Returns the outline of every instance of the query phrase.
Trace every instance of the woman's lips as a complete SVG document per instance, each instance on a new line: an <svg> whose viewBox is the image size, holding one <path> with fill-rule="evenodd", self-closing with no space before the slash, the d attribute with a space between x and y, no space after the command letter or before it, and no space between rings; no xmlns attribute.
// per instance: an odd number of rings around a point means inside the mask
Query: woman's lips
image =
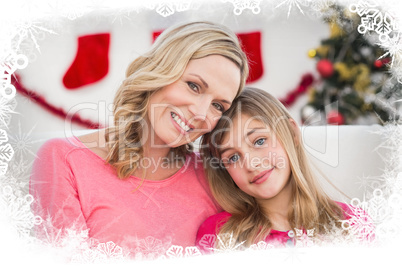
<svg viewBox="0 0 402 268"><path fill-rule="evenodd" d="M251 182L249 183L254 184L260 184L266 181L270 176L270 175L272 172L274 168L271 168L271 169L264 171L255 176Z"/></svg>
<svg viewBox="0 0 402 268"><path fill-rule="evenodd" d="M193 130L194 130L194 126L192 124L188 124L188 121L183 119L183 118L178 115L178 114L171 112L171 119L174 125L177 129L178 131L184 135L186 135ZM182 127L184 126L179 125L179 123L173 118L175 117L179 118L179 121L183 122L188 129L187 131Z"/></svg>

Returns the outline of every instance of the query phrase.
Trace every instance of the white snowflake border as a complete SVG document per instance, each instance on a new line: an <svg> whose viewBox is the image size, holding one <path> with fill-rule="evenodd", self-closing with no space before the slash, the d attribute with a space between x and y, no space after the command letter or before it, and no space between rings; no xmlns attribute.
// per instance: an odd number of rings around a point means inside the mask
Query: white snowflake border
<svg viewBox="0 0 402 268"><path fill-rule="evenodd" d="M398 61L401 57L401 47L399 34L391 37L390 32L398 30L394 21L390 15L379 10L368 12L370 9L360 9L362 16L362 22L360 29L363 34L373 31L379 34L381 43L390 52L388 52L393 58L393 63ZM14 51L4 57L0 57L0 100L6 104L0 106L0 119L3 119L3 126L7 126L7 122L8 114L13 112L12 106L8 106L7 102L14 99L15 93L15 89L11 84L11 77L16 70L25 68L28 63L28 58L24 55ZM6 185L1 189L2 205L2 210L8 211L10 216L16 220L11 223L19 230L20 234L28 234L33 225L37 225L41 220L30 214L28 209L32 199L30 195L20 196L14 194L11 187ZM8 141L7 132L0 128L0 175L6 174L8 163L13 158L14 152ZM95 259L102 259L107 258L120 259L122 256L121 248L112 242L108 242L99 244L95 251L87 251L88 255L97 256ZM175 11L180 12L188 10L196 7L195 1L187 1L182 4L159 4L154 7L159 14L165 17L172 15ZM261 0L252 1L228 0L234 7L234 14L239 15L246 9L250 9L255 14L259 13ZM179 246L171 246L166 253L165 258L171 258L187 256L198 256L199 252L193 247L184 248ZM388 204L382 206L377 206L377 208L400 208L395 204L402 204L395 201L402 201L402 199L394 194L387 200ZM296 1L286 0L277 6L288 4L289 10L288 15L293 5L296 6L303 13L302 9L295 4L302 3L309 3L309 1ZM266 248L270 245L262 244L254 246L257 248ZM68 19L74 19L82 14L77 14L73 16L68 15ZM383 225L379 225L377 229L381 229L386 222L381 221ZM398 179L402 182L402 176L399 172ZM357 5L362 6L363 1L359 1ZM9 110L1 110L4 106ZM387 212L388 217L393 215ZM393 66L396 70L399 66ZM379 215L384 216L380 213L374 215Z"/></svg>
<svg viewBox="0 0 402 268"><path fill-rule="evenodd" d="M399 82L402 83L402 73L400 69L402 65L402 40L400 36L398 21L398 18L388 10L382 10L380 5L374 1L368 1L360 0L355 4L351 4L349 7L350 12L358 14L361 18L361 22L357 29L360 34L365 35L376 33L379 37L378 45L387 50L379 59L390 56L392 60L390 66L391 68L397 65L392 72Z"/></svg>

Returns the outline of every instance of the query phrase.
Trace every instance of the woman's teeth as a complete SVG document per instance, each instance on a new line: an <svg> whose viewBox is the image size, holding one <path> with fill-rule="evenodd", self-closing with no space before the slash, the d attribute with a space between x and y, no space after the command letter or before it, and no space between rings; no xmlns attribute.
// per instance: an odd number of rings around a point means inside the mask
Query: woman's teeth
<svg viewBox="0 0 402 268"><path fill-rule="evenodd" d="M176 114L172 113L171 114L171 115L173 119L177 124L181 126L182 129L186 131L186 132L190 130L191 128L184 123Z"/></svg>

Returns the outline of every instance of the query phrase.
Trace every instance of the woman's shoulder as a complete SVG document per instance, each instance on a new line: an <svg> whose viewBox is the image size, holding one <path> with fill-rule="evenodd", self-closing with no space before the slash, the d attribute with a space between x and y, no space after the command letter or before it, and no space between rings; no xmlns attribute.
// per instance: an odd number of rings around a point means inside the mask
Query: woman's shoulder
<svg viewBox="0 0 402 268"><path fill-rule="evenodd" d="M187 158L189 159L189 164L195 168L196 169L203 169L203 163L202 158L199 152L191 152L187 154Z"/></svg>
<svg viewBox="0 0 402 268"><path fill-rule="evenodd" d="M100 135L96 132L82 136L74 136L58 138L53 138L46 141L43 144L39 149L37 153L37 158L43 158L48 156L54 158L58 156L66 158L72 153L81 151L81 152L90 150L102 158L104 149L99 146L101 143L98 138Z"/></svg>
<svg viewBox="0 0 402 268"><path fill-rule="evenodd" d="M108 152L108 151L105 138L105 129L100 129L100 130L84 135L77 137L75 137L79 142L83 148L90 150L91 152L95 154L99 157L104 160L107 158Z"/></svg>
<svg viewBox="0 0 402 268"><path fill-rule="evenodd" d="M63 138L53 138L46 141L45 141L39 149L38 152L39 155L47 154L52 153L50 154L55 154L59 153L60 154L64 154L69 151L75 148L77 148L77 145L75 141L74 142L74 137L65 137Z"/></svg>

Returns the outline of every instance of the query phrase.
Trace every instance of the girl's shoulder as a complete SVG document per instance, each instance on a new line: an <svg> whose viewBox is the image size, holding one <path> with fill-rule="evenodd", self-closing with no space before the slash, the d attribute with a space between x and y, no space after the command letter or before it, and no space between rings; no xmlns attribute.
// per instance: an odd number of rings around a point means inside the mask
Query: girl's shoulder
<svg viewBox="0 0 402 268"><path fill-rule="evenodd" d="M346 220L348 220L354 217L357 217L368 216L368 215L364 209L348 204L341 202L335 201L336 204L342 209L344 218Z"/></svg>
<svg viewBox="0 0 402 268"><path fill-rule="evenodd" d="M218 213L213 215L207 218L201 225L197 233L196 240L196 245L200 248L202 252L206 253L210 253L214 247L217 236L221 227L228 221L231 216L231 214L225 211Z"/></svg>
<svg viewBox="0 0 402 268"><path fill-rule="evenodd" d="M218 213L211 216L206 219L200 226L197 235L197 240L201 239L204 235L208 235L211 234L215 235L220 232L219 231L222 226L228 221L231 216L231 214L225 211Z"/></svg>
<svg viewBox="0 0 402 268"><path fill-rule="evenodd" d="M347 230L353 234L359 239L363 241L372 242L375 238L375 228L376 230L375 224L373 220L369 214L363 208L356 206L340 202L336 202L340 207L343 211L344 220L342 220L342 226Z"/></svg>
<svg viewBox="0 0 402 268"><path fill-rule="evenodd" d="M228 221L231 216L232 215L228 212L225 211L218 213L211 216L207 218L204 222L200 227L201 230L201 227L208 228L206 229L212 228L216 229L217 226L218 230L220 227Z"/></svg>

